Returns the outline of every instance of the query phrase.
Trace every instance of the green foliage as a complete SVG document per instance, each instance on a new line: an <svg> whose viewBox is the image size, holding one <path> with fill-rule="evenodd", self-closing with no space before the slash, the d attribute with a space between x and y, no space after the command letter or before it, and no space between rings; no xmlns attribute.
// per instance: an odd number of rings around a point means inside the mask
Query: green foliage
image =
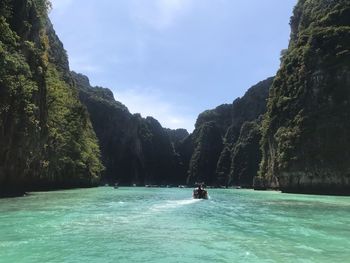
<svg viewBox="0 0 350 263"><path fill-rule="evenodd" d="M0 18L1 16L7 19L12 16L13 11L12 0L2 0L0 3Z"/></svg>
<svg viewBox="0 0 350 263"><path fill-rule="evenodd" d="M196 181L205 181L210 184L226 186L230 183L231 171L232 156L235 146L240 135L241 127L245 122L255 120L266 111L266 100L273 78L269 78L251 87L242 98L238 98L231 104L227 104L221 105L212 110L208 110L200 114L197 119L194 132L181 143L178 147L182 161L188 167L188 182L192 183ZM250 165L256 165L258 163L251 162ZM259 154L259 150L256 150L257 154ZM253 159L257 162L260 161Z"/></svg>
<svg viewBox="0 0 350 263"><path fill-rule="evenodd" d="M14 51L15 48L18 47L17 40L18 42L19 38L16 33L11 30L10 26L7 22L7 21L4 17L0 17L0 37L2 48L3 50L5 47L12 51Z"/></svg>
<svg viewBox="0 0 350 263"><path fill-rule="evenodd" d="M43 23L46 23L47 19L47 15L48 13L52 8L52 4L50 0L32 0L35 5L37 11L42 20Z"/></svg>
<svg viewBox="0 0 350 263"><path fill-rule="evenodd" d="M339 130L349 130L348 120L350 113L348 102L350 98L349 86L350 58L350 2L345 0L327 1L304 0L298 2L291 20L292 35L288 51L284 55L280 69L273 84L268 103L268 110L262 125L262 142L263 158L260 170L260 176L273 180L283 174L305 174L306 170L311 177L325 177L330 169L335 173L346 174L349 167L344 165L350 157L347 150L350 137ZM334 148L336 141L344 141L338 145ZM283 180L283 184L289 180Z"/></svg>
<svg viewBox="0 0 350 263"><path fill-rule="evenodd" d="M223 104L219 106L212 110L207 110L201 113L198 117L196 122L195 127L198 128L203 124L207 122L214 121L218 127L222 130L222 133L225 133L226 129L230 126L231 122L232 114L232 104Z"/></svg>
<svg viewBox="0 0 350 263"><path fill-rule="evenodd" d="M239 137L233 149L230 176L231 184L238 185L245 187L251 187L253 184L253 179L257 174L257 173L261 159L260 143L261 137L260 124L256 121L251 122L246 122L242 125Z"/></svg>
<svg viewBox="0 0 350 263"><path fill-rule="evenodd" d="M51 179L57 179L67 181L76 179L73 178L83 178L89 182L94 183L98 180L99 173L103 169L99 160L100 156L99 150L96 138L94 134L85 109L78 101L76 91L61 79L58 73L52 65L49 65L46 76L47 90L48 120L48 136L47 149L49 156L48 174Z"/></svg>
<svg viewBox="0 0 350 263"><path fill-rule="evenodd" d="M9 24L4 17L0 17L0 109L0 128L1 132L0 141L0 178L0 186L3 181L9 181L15 178L8 178L9 174L15 174L20 181L27 173L35 159L33 152L38 147L35 141L40 131L39 112L36 97L38 93L39 89L38 83L33 79L33 75L24 55L19 48L19 38L16 33L12 31Z"/></svg>
<svg viewBox="0 0 350 263"><path fill-rule="evenodd" d="M0 195L7 191L19 192L30 189L81 186L96 184L102 168L97 141L85 109L78 100L77 94L73 86L61 77L63 73L58 71L49 54L50 42L48 34L53 34L46 29L48 1L37 0L33 1L2 1L0 5L0 130Z"/></svg>
<svg viewBox="0 0 350 263"><path fill-rule="evenodd" d="M226 145L223 149L217 162L216 175L218 183L221 186L228 186L230 182L230 169L231 165L232 155L231 151L232 151L231 147L230 147Z"/></svg>

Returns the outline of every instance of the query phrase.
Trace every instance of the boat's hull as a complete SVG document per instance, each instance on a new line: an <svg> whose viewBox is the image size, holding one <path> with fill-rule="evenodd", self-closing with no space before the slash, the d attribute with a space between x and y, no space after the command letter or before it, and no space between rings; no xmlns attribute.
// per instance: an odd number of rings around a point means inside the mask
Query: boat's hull
<svg viewBox="0 0 350 263"><path fill-rule="evenodd" d="M199 192L198 189L195 189L193 192L193 198L196 199L208 199L208 194L206 190L203 190Z"/></svg>

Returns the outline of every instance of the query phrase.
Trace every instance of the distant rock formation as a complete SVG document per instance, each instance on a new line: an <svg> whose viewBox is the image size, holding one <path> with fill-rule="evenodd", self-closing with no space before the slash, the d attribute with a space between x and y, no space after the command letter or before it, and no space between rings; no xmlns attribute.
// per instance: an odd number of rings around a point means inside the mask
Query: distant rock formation
<svg viewBox="0 0 350 263"><path fill-rule="evenodd" d="M240 186L246 188L252 187L253 180L257 173L259 169L259 165L262 157L260 146L261 134L261 123L259 119L249 122L244 122L241 128L240 134L232 150L232 159L231 163L230 176L231 184Z"/></svg>
<svg viewBox="0 0 350 263"><path fill-rule="evenodd" d="M243 97L237 99L231 104L223 104L212 110L207 110L199 115L196 123L194 132L182 142L179 147L179 151L184 163L188 165L187 183L191 184L203 181L211 185L222 186L226 186L234 184L243 185L246 187L252 187L253 183L253 178L256 174L257 167L260 161L259 138L260 134L258 118L266 112L266 101L273 78L268 78L249 89ZM250 167L244 167L243 163L237 164L243 158Z"/></svg>
<svg viewBox="0 0 350 263"><path fill-rule="evenodd" d="M126 106L114 99L113 94L109 89L91 86L86 76L70 71L66 52L55 32L47 14L49 0L2 0L0 7L0 196L17 195L26 191L95 186L99 184L102 175L102 183L129 185L134 184L141 185L192 184L202 182L216 186L227 186L234 185L259 189L271 188L294 193L350 194L350 0L299 0L291 20L291 37L288 49L282 52L281 65L275 78L268 78L249 89L242 98L203 112L198 117L192 135L183 129L164 129L157 120L151 117L142 118L140 114L131 114Z"/></svg>
<svg viewBox="0 0 350 263"><path fill-rule="evenodd" d="M103 180L107 183L113 183L117 182L122 185L128 185L135 184L139 185L152 184L184 184L185 180L180 159L176 151L177 144L189 134L185 129L172 130L163 128L156 119L151 117L143 118L138 114L132 114L128 111L127 107L114 99L113 94L109 89L98 87L91 87L88 79L86 76L72 72L73 77L79 90L79 95L81 100L87 108L94 128L100 144L103 163L106 168L103 174Z"/></svg>

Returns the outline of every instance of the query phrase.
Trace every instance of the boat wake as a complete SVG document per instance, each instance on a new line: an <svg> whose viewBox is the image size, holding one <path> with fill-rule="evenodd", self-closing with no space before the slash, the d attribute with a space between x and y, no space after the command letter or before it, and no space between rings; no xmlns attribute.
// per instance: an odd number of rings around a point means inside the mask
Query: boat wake
<svg viewBox="0 0 350 263"><path fill-rule="evenodd" d="M203 201L203 199L194 199L190 198L192 199L174 200L164 200L164 201L160 203L154 204L148 207L148 209L143 209L141 210L137 209L133 212L135 213L130 213L126 215L119 215L118 217L114 217L114 220L117 220L120 225L120 223L129 224L135 224L136 221L141 221L145 220L145 218L149 217L153 218L155 215L168 211L176 209L193 204Z"/></svg>
<svg viewBox="0 0 350 263"><path fill-rule="evenodd" d="M184 206L189 205L202 201L201 199L185 199L183 200L175 200L167 201L166 203L156 204L150 207L150 210L153 211L162 211L170 209L175 209Z"/></svg>

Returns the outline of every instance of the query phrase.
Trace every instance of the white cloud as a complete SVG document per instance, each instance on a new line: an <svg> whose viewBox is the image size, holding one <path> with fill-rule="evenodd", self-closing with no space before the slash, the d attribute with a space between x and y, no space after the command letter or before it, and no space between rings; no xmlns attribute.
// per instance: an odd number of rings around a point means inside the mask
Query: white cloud
<svg viewBox="0 0 350 263"><path fill-rule="evenodd" d="M147 25L159 30L165 29L172 26L176 22L178 18L187 13L190 9L192 5L192 0L153 0L149 1L141 0L131 0L130 10L132 18L139 24L143 26Z"/></svg>
<svg viewBox="0 0 350 263"><path fill-rule="evenodd" d="M162 94L158 91L153 89L137 87L132 89L123 90L115 92L115 96L116 100L120 101L127 106L131 113L140 113L143 117L150 116L154 117L161 123L163 127L175 129L178 128L184 128L191 132L194 128L193 124L195 120L195 117L189 116L183 112L180 105L173 105L167 102Z"/></svg>

